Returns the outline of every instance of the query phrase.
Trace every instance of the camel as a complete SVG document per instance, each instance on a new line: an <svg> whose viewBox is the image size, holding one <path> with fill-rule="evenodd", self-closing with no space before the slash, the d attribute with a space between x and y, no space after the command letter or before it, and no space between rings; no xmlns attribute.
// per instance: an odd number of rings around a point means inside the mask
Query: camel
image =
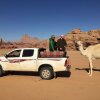
<svg viewBox="0 0 100 100"><path fill-rule="evenodd" d="M78 41L77 44L79 47L79 51L80 49L81 54L88 57L90 70L89 71L89 75L92 76L92 70L93 66L92 61L94 59L100 59L100 44L97 44L87 47L84 51L83 46L83 45L81 41Z"/></svg>

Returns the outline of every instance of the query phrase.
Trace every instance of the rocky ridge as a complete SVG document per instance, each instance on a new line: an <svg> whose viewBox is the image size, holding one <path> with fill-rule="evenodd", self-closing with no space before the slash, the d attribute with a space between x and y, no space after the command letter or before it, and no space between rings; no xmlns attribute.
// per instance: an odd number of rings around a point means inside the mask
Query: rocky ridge
<svg viewBox="0 0 100 100"><path fill-rule="evenodd" d="M83 41L85 47L90 46L88 45L93 45L99 43L100 43L100 30L91 30L87 32L83 32L79 29L75 29L70 32L66 34L65 35L65 40L66 40L68 45L67 48L69 50L77 50L76 43L74 42L79 41ZM19 48L28 47L26 48L30 47L28 48L37 47L44 47L48 49L49 45L49 43L48 39L44 40L41 40L37 38L31 37L27 34L26 34L17 42L7 42L3 41L3 39L0 40L0 49ZM60 37L56 37L56 41L58 38Z"/></svg>

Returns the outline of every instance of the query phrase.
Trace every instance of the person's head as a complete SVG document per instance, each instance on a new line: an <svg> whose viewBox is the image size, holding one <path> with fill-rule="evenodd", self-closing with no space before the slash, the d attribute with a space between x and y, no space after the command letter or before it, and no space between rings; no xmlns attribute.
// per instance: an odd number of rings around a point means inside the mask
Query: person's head
<svg viewBox="0 0 100 100"><path fill-rule="evenodd" d="M50 37L53 39L55 39L55 36L53 35Z"/></svg>
<svg viewBox="0 0 100 100"><path fill-rule="evenodd" d="M64 38L64 37L63 33L60 37L60 38Z"/></svg>

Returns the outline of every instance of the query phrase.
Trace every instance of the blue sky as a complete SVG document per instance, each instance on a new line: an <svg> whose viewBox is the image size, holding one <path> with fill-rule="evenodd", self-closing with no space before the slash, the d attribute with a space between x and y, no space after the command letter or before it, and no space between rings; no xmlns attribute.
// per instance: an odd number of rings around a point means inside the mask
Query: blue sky
<svg viewBox="0 0 100 100"><path fill-rule="evenodd" d="M28 34L32 37L35 37L43 39L48 38L53 34L57 36L58 36L61 34L66 34L73 29L78 28L79 28L83 31L88 31L94 29L100 29L100 0L0 0L0 37L7 41L12 40L17 40L21 38L24 34Z"/></svg>

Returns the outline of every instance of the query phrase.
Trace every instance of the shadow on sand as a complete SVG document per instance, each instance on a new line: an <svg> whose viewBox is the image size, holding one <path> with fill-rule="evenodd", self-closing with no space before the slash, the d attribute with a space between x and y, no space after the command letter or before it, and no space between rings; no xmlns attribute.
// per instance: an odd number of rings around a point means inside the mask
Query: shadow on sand
<svg viewBox="0 0 100 100"><path fill-rule="evenodd" d="M39 76L39 73L35 72L29 72L23 71L25 72L17 71L9 71L7 72L6 72L4 76L13 75L17 75L21 76L19 75L26 76Z"/></svg>
<svg viewBox="0 0 100 100"><path fill-rule="evenodd" d="M86 70L84 71L89 72L90 69L88 68L75 68L75 70ZM96 69L94 68L91 70L95 71L99 71L100 73L100 69Z"/></svg>
<svg viewBox="0 0 100 100"><path fill-rule="evenodd" d="M39 76L39 73L37 72L27 72L15 71L9 71L5 73L4 72L4 76L13 75L18 75L21 76L19 75L24 76ZM71 72L69 71L62 71L60 72L56 72L56 78L59 77L68 77L68 79L71 75Z"/></svg>

